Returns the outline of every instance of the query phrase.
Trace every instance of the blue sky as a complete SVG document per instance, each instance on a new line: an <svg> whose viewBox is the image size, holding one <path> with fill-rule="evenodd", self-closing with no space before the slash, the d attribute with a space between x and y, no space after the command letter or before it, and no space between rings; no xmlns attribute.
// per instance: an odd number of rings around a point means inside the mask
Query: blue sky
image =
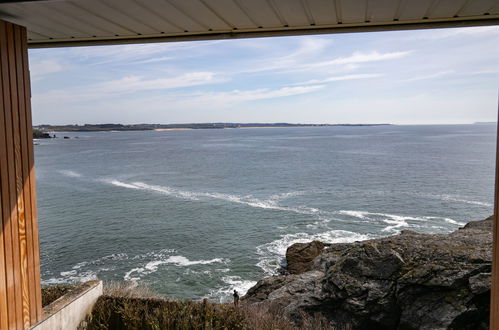
<svg viewBox="0 0 499 330"><path fill-rule="evenodd" d="M245 122L432 124L453 123L467 123L496 120L499 85L499 27L466 28L268 38L113 46L43 49L29 50L32 81L33 124L138 123Z"/></svg>

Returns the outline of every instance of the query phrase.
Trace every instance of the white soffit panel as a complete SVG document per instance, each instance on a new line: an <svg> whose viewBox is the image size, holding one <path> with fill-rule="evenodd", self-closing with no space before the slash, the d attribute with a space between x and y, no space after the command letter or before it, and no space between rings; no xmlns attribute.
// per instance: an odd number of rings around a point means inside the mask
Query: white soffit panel
<svg viewBox="0 0 499 330"><path fill-rule="evenodd" d="M47 47L170 41L215 39L350 32L489 25L499 24L499 0L0 0L0 19L28 27L29 47Z"/></svg>

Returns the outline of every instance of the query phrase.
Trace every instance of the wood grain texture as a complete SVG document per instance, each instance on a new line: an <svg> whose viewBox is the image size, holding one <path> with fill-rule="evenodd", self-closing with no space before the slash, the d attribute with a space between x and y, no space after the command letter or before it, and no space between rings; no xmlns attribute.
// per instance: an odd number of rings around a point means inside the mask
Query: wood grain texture
<svg viewBox="0 0 499 330"><path fill-rule="evenodd" d="M20 151L19 163L20 167L16 170L17 183L18 205L20 242L21 272L23 284L22 287L23 323L25 327L29 327L31 322L30 313L30 293L29 260L32 259L31 253L28 253L28 234L31 234L27 222L31 213L27 201L29 197L30 191L25 189L26 181L29 185L29 180L27 176L28 171L27 167L28 163L27 151L28 147L27 141L26 120L26 106L24 90L25 88L24 82L22 48L21 46L22 42L21 26L14 26L15 53L15 67L17 78L17 88L19 123L18 129L20 133L19 149ZM29 140L32 141L32 136Z"/></svg>
<svg viewBox="0 0 499 330"><path fill-rule="evenodd" d="M26 222L26 236L27 242L32 242L32 244L28 244L27 249L28 276L29 294L29 305L30 323L36 322L38 318L38 314L36 306L41 302L41 295L36 296L37 286L40 287L40 274L35 272L36 263L35 260L39 258L38 239L33 239L38 237L38 231L33 232L33 224L38 220L34 217L33 206L33 201L36 192L32 187L32 177L34 178L33 144L32 137L31 106L30 98L31 96L28 66L27 45L21 40L26 40L27 36L26 29L19 28L19 34L20 43L17 51L18 55L18 69L22 74L21 78L23 87L22 92L18 96L24 100L22 115L23 119L22 124L22 130L25 130L25 134L21 136L21 142L23 146L23 178L24 186L23 188L25 201L26 219L32 219ZM34 247L35 243L37 248Z"/></svg>
<svg viewBox="0 0 499 330"><path fill-rule="evenodd" d="M30 92L26 32L24 27L0 21L0 153L0 214L1 218L0 249L0 329L26 329L41 320L42 313L41 304L40 273L39 246L35 188Z"/></svg>
<svg viewBox="0 0 499 330"><path fill-rule="evenodd" d="M2 167L2 176L6 176L2 181L2 198L5 199L4 209L5 216L3 220L3 228L5 243L5 252L7 263L7 304L8 311L9 329L17 329L17 325L19 321L16 300L17 291L15 279L19 276L16 273L16 260L15 251L18 245L14 240L13 227L17 220L17 213L12 210L17 208L11 197L15 197L15 186L12 177L14 170L12 119L12 109L11 102L9 66L8 58L9 52L7 40L9 32L8 29L9 23L3 23L0 32L0 49L1 71L3 86L2 97L3 95L3 105L4 125L3 130L5 137L5 153L3 154L5 159L5 166Z"/></svg>
<svg viewBox="0 0 499 330"><path fill-rule="evenodd" d="M7 199L5 194L0 194L0 329L7 329L9 324L8 315L7 286L7 280L9 269L7 264L10 259L8 257L5 252L6 241L4 230L4 219L8 219L8 214ZM6 169L7 163L6 155L5 126L4 114L3 111L0 115L0 191L3 191L6 186L6 178L5 171L1 169ZM0 107L3 107L4 98L3 93L4 90L3 85L1 60L0 56ZM3 22L0 21L0 42L4 36L1 34ZM10 236L9 235L6 240L9 242Z"/></svg>

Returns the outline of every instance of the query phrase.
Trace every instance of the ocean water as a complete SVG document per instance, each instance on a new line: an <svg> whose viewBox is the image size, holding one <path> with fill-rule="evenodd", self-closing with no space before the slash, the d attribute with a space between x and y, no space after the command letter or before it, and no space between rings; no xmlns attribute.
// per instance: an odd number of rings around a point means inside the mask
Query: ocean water
<svg viewBox="0 0 499 330"><path fill-rule="evenodd" d="M277 272L289 244L317 239L329 242L348 242L396 234L405 229L428 233L447 233L470 221L485 218L493 213L495 125L450 125L436 126L320 127L149 131L129 132L56 133L79 138L42 140L35 147L42 272L43 284L70 283L96 278L147 284L160 293L175 298L226 300L233 289L244 292L262 278Z"/></svg>

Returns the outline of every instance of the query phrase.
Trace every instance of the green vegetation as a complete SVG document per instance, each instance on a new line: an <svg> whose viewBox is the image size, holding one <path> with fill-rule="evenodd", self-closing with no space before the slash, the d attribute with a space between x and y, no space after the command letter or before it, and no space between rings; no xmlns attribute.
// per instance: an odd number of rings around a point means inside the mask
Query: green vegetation
<svg viewBox="0 0 499 330"><path fill-rule="evenodd" d="M246 329L244 315L239 311L226 305L215 304L207 301L199 302L169 300L154 298L140 298L120 297L102 296L98 300L93 310L91 318L87 325L87 329L209 329Z"/></svg>
<svg viewBox="0 0 499 330"><path fill-rule="evenodd" d="M124 283L105 284L104 293L95 304L91 315L87 320L85 328L89 330L102 329L106 330L117 329L206 329L220 329L269 330L273 329L288 330L295 330L303 328L310 329L330 329L327 321L322 318L303 315L302 327L298 328L294 325L280 313L270 313L265 305L247 305L243 304L237 309L231 304L218 304L207 300L199 301L177 300L166 299L155 293L145 286L130 286Z"/></svg>
<svg viewBox="0 0 499 330"><path fill-rule="evenodd" d="M75 286L69 285L59 285L55 286L48 286L42 287L42 306L44 307L50 304L62 296L66 294L70 291L75 288Z"/></svg>
<svg viewBox="0 0 499 330"><path fill-rule="evenodd" d="M36 126L37 129L55 132L84 131L137 131L144 130L167 129L214 129L239 128L272 127L308 127L331 126L370 126L389 125L387 124L302 124L280 123L219 123L199 123L177 124L135 124L131 125L115 124L95 124L73 125L42 125Z"/></svg>
<svg viewBox="0 0 499 330"><path fill-rule="evenodd" d="M39 129L33 129L33 137L34 139L51 138L50 134L47 133Z"/></svg>
<svg viewBox="0 0 499 330"><path fill-rule="evenodd" d="M301 315L302 324L298 328L280 313L270 312L265 304L247 305L243 304L237 309L231 304L222 304L211 302L207 300L200 301L178 300L167 299L156 293L146 286L131 286L126 283L111 282L104 285L104 293L95 304L91 314L78 328L87 330L138 329L154 330L165 329L202 329L267 330L276 329L285 330L314 329L319 330L332 329L326 319L318 316ZM45 308L52 302L78 288L78 286L70 285L58 285L42 287L42 303ZM348 326L343 329L350 329Z"/></svg>

